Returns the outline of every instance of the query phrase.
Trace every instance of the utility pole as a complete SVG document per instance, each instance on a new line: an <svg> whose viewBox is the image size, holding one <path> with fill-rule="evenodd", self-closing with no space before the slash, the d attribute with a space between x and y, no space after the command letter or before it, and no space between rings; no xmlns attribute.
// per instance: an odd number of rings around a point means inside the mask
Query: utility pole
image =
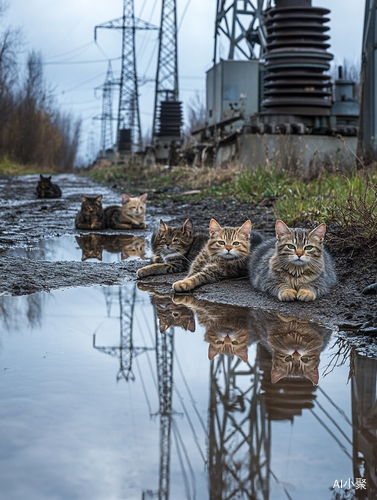
<svg viewBox="0 0 377 500"><path fill-rule="evenodd" d="M151 24L136 18L134 14L134 0L123 0L123 16L119 18L103 23L95 27L95 31L94 38L97 39L97 28L122 30L121 72L119 82L119 98L117 128L117 148L120 153L130 153L134 151L140 151L142 147L142 139L140 119L138 92L138 82L136 66L136 58L135 35L136 30L152 30L159 29Z"/></svg>
<svg viewBox="0 0 377 500"><path fill-rule="evenodd" d="M182 122L182 117L181 104L178 100L179 95L178 88L178 66L177 43L177 9L176 0L162 0L161 21L160 26L158 59L156 77L155 98L152 137L152 142L156 147L156 154L157 158L166 159L169 154L169 146L173 143L179 143L181 134L180 129Z"/></svg>
<svg viewBox="0 0 377 500"><path fill-rule="evenodd" d="M102 89L102 111L101 116L93 118L101 121L101 155L104 157L107 149L113 147L113 128L112 99L113 93L114 79L111 65L111 61L109 61L105 81L101 86L95 88L96 91Z"/></svg>

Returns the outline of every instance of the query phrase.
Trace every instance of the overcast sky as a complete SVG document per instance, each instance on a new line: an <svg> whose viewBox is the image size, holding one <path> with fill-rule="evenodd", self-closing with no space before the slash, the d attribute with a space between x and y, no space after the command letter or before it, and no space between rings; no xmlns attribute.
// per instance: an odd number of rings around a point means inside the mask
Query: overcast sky
<svg viewBox="0 0 377 500"><path fill-rule="evenodd" d="M101 113L101 91L95 96L93 88L103 83L107 67L106 58L119 58L121 49L121 34L115 31L103 30L98 31L98 47L94 42L94 26L122 15L123 0L10 0L10 6L3 23L21 27L26 41L25 49L41 51L44 59L46 78L63 109L72 111L83 119L82 155L99 148L100 122L92 119ZM180 100L184 102L184 113L189 100L198 92L205 98L205 71L211 67L213 54L213 43L216 0L177 0L179 32L178 52ZM330 9L331 51L339 62L345 58L356 60L360 58L364 11L364 0L313 0L313 5ZM155 77L157 58L157 32L140 32L137 36L137 69L140 76ZM149 82L140 88L140 101L143 135L152 128L154 84ZM135 0L135 15L158 26L161 13L161 0ZM112 62L115 75L119 74L119 59ZM114 113L118 106L114 102Z"/></svg>

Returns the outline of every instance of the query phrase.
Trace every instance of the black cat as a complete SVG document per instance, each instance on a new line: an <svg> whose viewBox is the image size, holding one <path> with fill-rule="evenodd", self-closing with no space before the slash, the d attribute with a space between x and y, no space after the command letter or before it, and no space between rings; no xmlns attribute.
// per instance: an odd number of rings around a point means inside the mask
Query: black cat
<svg viewBox="0 0 377 500"><path fill-rule="evenodd" d="M61 197L62 193L60 188L58 185L51 182L51 176L47 177L40 175L40 179L37 186L36 191L38 198L57 198Z"/></svg>

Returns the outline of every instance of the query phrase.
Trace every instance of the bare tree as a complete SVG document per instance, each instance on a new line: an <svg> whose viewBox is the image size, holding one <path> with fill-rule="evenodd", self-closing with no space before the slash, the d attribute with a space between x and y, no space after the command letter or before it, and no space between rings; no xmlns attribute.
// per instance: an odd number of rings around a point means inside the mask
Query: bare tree
<svg viewBox="0 0 377 500"><path fill-rule="evenodd" d="M202 97L200 93L197 91L194 97L190 98L189 102L187 106L188 114L188 130L190 134L194 130L205 126L206 122L206 106Z"/></svg>

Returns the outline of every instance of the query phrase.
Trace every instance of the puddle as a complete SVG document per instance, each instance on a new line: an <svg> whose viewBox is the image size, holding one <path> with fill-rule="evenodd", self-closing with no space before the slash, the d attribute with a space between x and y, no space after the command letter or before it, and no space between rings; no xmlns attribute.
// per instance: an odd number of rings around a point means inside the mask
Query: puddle
<svg viewBox="0 0 377 500"><path fill-rule="evenodd" d="M0 296L0 370L1 376L0 403L0 480L3 498L8 500L77 499L212 499L315 500L342 498L360 498L376 498L377 432L377 408L376 395L377 361L359 355L325 328L314 323L243 308L212 304L184 295L174 298L156 293L144 285L129 283L123 286L84 288L20 297ZM349 479L368 488L348 491Z"/></svg>
<svg viewBox="0 0 377 500"><path fill-rule="evenodd" d="M136 258L145 260L148 254L147 241L149 239L141 236L126 234L107 234L97 233L95 234L82 234L78 236L65 235L60 237L40 240L34 246L30 247L13 248L2 253L2 255L25 258L32 260L57 261L80 261L103 262L107 263Z"/></svg>

